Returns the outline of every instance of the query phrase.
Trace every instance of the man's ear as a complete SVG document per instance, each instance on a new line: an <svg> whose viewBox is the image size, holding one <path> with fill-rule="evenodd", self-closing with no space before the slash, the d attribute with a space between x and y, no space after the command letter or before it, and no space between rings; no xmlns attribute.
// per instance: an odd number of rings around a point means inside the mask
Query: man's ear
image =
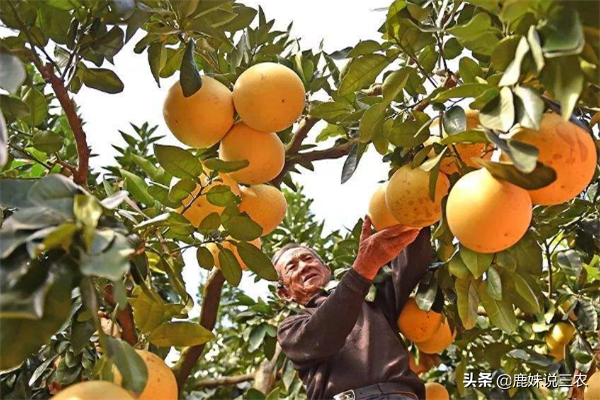
<svg viewBox="0 0 600 400"><path fill-rule="evenodd" d="M286 301L290 301L291 299L291 297L289 293L285 287L281 283L277 288L277 293L280 298Z"/></svg>

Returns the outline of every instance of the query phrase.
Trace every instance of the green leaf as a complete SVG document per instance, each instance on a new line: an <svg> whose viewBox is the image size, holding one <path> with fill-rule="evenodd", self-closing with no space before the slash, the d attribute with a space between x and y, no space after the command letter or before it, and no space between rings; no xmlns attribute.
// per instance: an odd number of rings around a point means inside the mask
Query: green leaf
<svg viewBox="0 0 600 400"><path fill-rule="evenodd" d="M507 67L499 83L499 86L508 86L516 84L519 80L521 73L521 66L525 56L529 53L530 49L527 39L525 37L521 37L516 49L514 56L511 62Z"/></svg>
<svg viewBox="0 0 600 400"><path fill-rule="evenodd" d="M228 283L229 283L233 286L238 286L241 280L242 274L241 267L237 259L232 251L219 245L219 254L218 256L220 269Z"/></svg>
<svg viewBox="0 0 600 400"><path fill-rule="evenodd" d="M0 48L0 88L14 94L26 78L26 72L24 67L20 60L15 56L5 51Z"/></svg>
<svg viewBox="0 0 600 400"><path fill-rule="evenodd" d="M483 108L487 104L489 103L501 94L499 89L494 87L489 89L485 91L480 95L476 97L474 101L469 105L470 108L476 110Z"/></svg>
<svg viewBox="0 0 600 400"><path fill-rule="evenodd" d="M46 99L42 92L32 88L27 93L23 100L25 104L29 107L29 115L21 117L21 118L27 125L32 126L37 126L44 122L48 114L48 107Z"/></svg>
<svg viewBox="0 0 600 400"><path fill-rule="evenodd" d="M497 327L509 334L514 332L517 327L517 322L514 310L512 304L506 299L499 301L494 299L488 294L483 281L478 288L478 293L482 303L491 322Z"/></svg>
<svg viewBox="0 0 600 400"><path fill-rule="evenodd" d="M467 267L471 272L475 278L479 278L487 271L490 266L493 259L493 254L488 254L478 253L471 250L461 245L459 251L462 259Z"/></svg>
<svg viewBox="0 0 600 400"><path fill-rule="evenodd" d="M344 129L337 125L331 124L327 124L323 130L319 133L315 139L316 143L327 140L331 138L341 137L345 137L346 133Z"/></svg>
<svg viewBox="0 0 600 400"><path fill-rule="evenodd" d="M223 221L225 227L231 236L235 239L239 240L250 241L255 239L259 237L262 233L262 227L255 222L248 216L244 213L245 214L235 215L226 220Z"/></svg>
<svg viewBox="0 0 600 400"><path fill-rule="evenodd" d="M217 231L221 224L221 220L220 216L217 212L213 212L206 216L200 223L198 227L198 231L203 234L210 234L215 231Z"/></svg>
<svg viewBox="0 0 600 400"><path fill-rule="evenodd" d="M354 145L347 157L342 168L341 181L342 184L348 181L356 170L364 152L366 150L367 144L359 143Z"/></svg>
<svg viewBox="0 0 600 400"><path fill-rule="evenodd" d="M521 35L511 35L501 40L498 44L493 50L491 57L491 61L493 66L499 71L505 71L505 70L513 60L517 47L521 40Z"/></svg>
<svg viewBox="0 0 600 400"><path fill-rule="evenodd" d="M344 96L366 87L374 82L377 77L391 61L391 58L377 54L370 54L351 60L348 71L342 80L338 92L339 96Z"/></svg>
<svg viewBox="0 0 600 400"><path fill-rule="evenodd" d="M362 143L367 143L371 141L376 132L383 130L383 125L385 118L385 106L381 103L375 103L368 108L363 115L360 121L359 128L360 133L359 140Z"/></svg>
<svg viewBox="0 0 600 400"><path fill-rule="evenodd" d="M210 204L221 207L224 207L232 205L236 205L238 201L238 196L231 191L231 187L227 185L216 185L211 187L206 195L207 200Z"/></svg>
<svg viewBox="0 0 600 400"><path fill-rule="evenodd" d="M19 230L30 230L46 228L46 227L60 224L65 222L65 217L51 209L43 207L33 207L20 209L7 218L2 227L2 233L15 232Z"/></svg>
<svg viewBox="0 0 600 400"><path fill-rule="evenodd" d="M476 97L480 95L490 88L490 86L486 84L476 83L466 83L459 86L454 87L439 93L436 97L432 99L432 102L439 103L443 102L451 98L461 98Z"/></svg>
<svg viewBox="0 0 600 400"><path fill-rule="evenodd" d="M482 69L477 62L472 59L467 57L460 58L459 66L459 70L462 80L466 83L479 83L476 78L485 76Z"/></svg>
<svg viewBox="0 0 600 400"><path fill-rule="evenodd" d="M177 208L181 206L181 202L174 202L169 199L169 190L164 187L157 185L152 185L147 188L147 193L154 199L164 205L171 208Z"/></svg>
<svg viewBox="0 0 600 400"><path fill-rule="evenodd" d="M440 144L444 145L454 143L461 143L465 142L470 143L488 143L489 141L485 133L485 132L477 130L470 130L462 132L451 135L441 140Z"/></svg>
<svg viewBox="0 0 600 400"><path fill-rule="evenodd" d="M270 259L259 249L250 243L244 242L239 242L237 245L237 250L242 260L250 270L256 273L261 278L271 281L277 281L278 277L277 273Z"/></svg>
<svg viewBox="0 0 600 400"><path fill-rule="evenodd" d="M539 189L548 185L556 180L556 172L551 168L546 166L539 161L534 171L528 174L525 174L518 170L513 164L501 162L493 162L478 158L472 158L472 161L481 166L486 168L495 177L499 179L505 180L524 189L529 190Z"/></svg>
<svg viewBox="0 0 600 400"><path fill-rule="evenodd" d="M262 324L252 328L249 338L248 343L249 344L248 349L249 352L253 352L257 350L263 342L266 334L266 325Z"/></svg>
<svg viewBox="0 0 600 400"><path fill-rule="evenodd" d="M538 301L537 297L534 291L523 277L517 273L518 274L512 274L510 275L514 281L516 290L519 296L523 298L528 304L532 306L535 311L535 313L539 313L541 310L541 306Z"/></svg>
<svg viewBox="0 0 600 400"><path fill-rule="evenodd" d="M498 10L498 0L467 0L467 2L474 5L482 8L488 11L495 12L499 11Z"/></svg>
<svg viewBox="0 0 600 400"><path fill-rule="evenodd" d="M516 168L521 172L525 174L528 174L534 171L537 165L537 162L539 151L535 146L512 139L503 139L492 132L486 132L489 139L501 149L503 153L507 155L511 160Z"/></svg>
<svg viewBox="0 0 600 400"><path fill-rule="evenodd" d="M576 250L569 250L558 252L556 256L556 261L560 267L564 270L566 274L577 277L580 275L583 265L580 255L578 254Z"/></svg>
<svg viewBox="0 0 600 400"><path fill-rule="evenodd" d="M545 64L542 47L541 46L541 41L538 32L533 25L529 28L527 39L536 68L537 73L541 72Z"/></svg>
<svg viewBox="0 0 600 400"><path fill-rule="evenodd" d="M122 279L123 275L129 270L129 256L133 254L134 250L125 236L119 233L112 231L95 231L93 237L92 248L89 254L83 255L80 267L81 273L87 276L98 276L113 280ZM105 247L108 240L109 246Z"/></svg>
<svg viewBox="0 0 600 400"><path fill-rule="evenodd" d="M215 158L211 158L204 161L204 166L208 169L212 171L221 172L226 172L224 173L233 172L244 168L249 165L249 161L247 160L226 161Z"/></svg>
<svg viewBox="0 0 600 400"><path fill-rule="evenodd" d="M71 305L71 281L68 276L64 275L57 278L47 293L44 302L44 313L42 318L35 320L15 318L0 318L1 331L0 340L0 347L2 351L2 357L0 357L0 370L5 370L19 366L27 357L38 351L41 346L49 342L51 337L61 327L68 316Z"/></svg>
<svg viewBox="0 0 600 400"><path fill-rule="evenodd" d="M157 83L160 87L160 72L165 66L167 62L167 57L168 53L163 43L157 42L151 44L148 48L148 61L150 68L152 74Z"/></svg>
<svg viewBox="0 0 600 400"><path fill-rule="evenodd" d="M501 277L493 266L490 266L487 272L486 289L488 294L492 299L497 300L502 300L502 284Z"/></svg>
<svg viewBox="0 0 600 400"><path fill-rule="evenodd" d="M425 72L431 73L435 67L439 56L436 49L434 45L430 44L424 48L418 57L418 61Z"/></svg>
<svg viewBox="0 0 600 400"><path fill-rule="evenodd" d="M150 196L148 192L148 186L144 179L124 169L120 169L121 176L123 176L124 180L124 189L131 193L134 199L143 203L150 206L154 202L153 197Z"/></svg>
<svg viewBox="0 0 600 400"><path fill-rule="evenodd" d="M207 343L214 338L214 334L202 326L196 323L185 321L177 321L175 322L167 322L160 325L151 333L149 338L151 343L158 347L183 346L195 346Z"/></svg>
<svg viewBox="0 0 600 400"><path fill-rule="evenodd" d="M237 3L233 5L236 16L233 20L222 26L222 29L228 32L235 32L245 28L253 21L257 13L256 9Z"/></svg>
<svg viewBox="0 0 600 400"><path fill-rule="evenodd" d="M184 96L185 97L189 97L196 93L202 86L202 82L194 57L194 52L195 46L193 40L189 40L186 46L186 50L183 56L180 72L180 82Z"/></svg>
<svg viewBox="0 0 600 400"><path fill-rule="evenodd" d="M164 169L168 173L176 177L183 179L190 179L196 181L203 172L202 163L188 151L175 146L162 145L154 144L154 153L159 163Z"/></svg>
<svg viewBox="0 0 600 400"><path fill-rule="evenodd" d="M569 56L556 59L549 59L542 73L541 78L545 86L555 99L561 103L561 114L566 121L569 118L584 87L584 76L577 56Z"/></svg>
<svg viewBox="0 0 600 400"><path fill-rule="evenodd" d="M35 149L45 153L52 153L60 151L62 147L64 142L64 138L60 135L50 131L40 131L33 135L32 142Z"/></svg>
<svg viewBox="0 0 600 400"><path fill-rule="evenodd" d="M452 37L448 40L447 40L443 47L443 55L448 61L457 57L461 54L463 50L463 46L459 43L457 39Z"/></svg>
<svg viewBox="0 0 600 400"><path fill-rule="evenodd" d="M575 55L582 52L585 42L583 28L580 21L578 12L573 7L561 7L556 9L547 22L541 29L540 32L544 38L543 51L546 58L560 57L570 55Z"/></svg>
<svg viewBox="0 0 600 400"><path fill-rule="evenodd" d="M82 80L85 85L91 88L99 90L108 93L113 94L122 92L124 88L124 84L116 74L116 73L111 70L103 68L86 68L83 73Z"/></svg>
<svg viewBox="0 0 600 400"><path fill-rule="evenodd" d="M518 86L513 89L513 93L515 94L516 122L527 129L538 130L541 122L544 108L544 103L540 96L532 89L524 86Z"/></svg>
<svg viewBox="0 0 600 400"><path fill-rule="evenodd" d="M139 293L131 303L133 309L135 325L141 332L146 334L151 332L163 322L178 314L182 309L184 305L171 304L167 304L161 299L159 295L151 292L146 293L146 292L138 289Z"/></svg>
<svg viewBox="0 0 600 400"><path fill-rule="evenodd" d="M215 262L214 257L210 250L208 248L204 247L198 247L197 252L197 260L200 266L201 267L205 269L210 271L215 266Z"/></svg>
<svg viewBox="0 0 600 400"><path fill-rule="evenodd" d="M196 187L196 183L190 179L182 179L173 184L169 192L168 196L169 200L175 203L180 203L192 193Z"/></svg>
<svg viewBox="0 0 600 400"><path fill-rule="evenodd" d="M501 32L493 26L489 14L485 13L478 13L467 23L463 25L457 25L447 31L452 35L455 36L462 45L476 53L484 55L491 55L492 51L499 40L498 37Z"/></svg>
<svg viewBox="0 0 600 400"><path fill-rule="evenodd" d="M366 41L361 41L348 53L347 58L355 58L362 55L371 54L375 52L380 50L381 46L379 43L373 40L364 40Z"/></svg>
<svg viewBox="0 0 600 400"><path fill-rule="evenodd" d="M517 243L506 250L498 254L497 261L499 262L509 256L519 269L533 275L539 275L542 273L543 255L542 249L536 240L532 232L528 231ZM506 268L503 264L502 266Z"/></svg>
<svg viewBox="0 0 600 400"><path fill-rule="evenodd" d="M31 188L28 193L29 201L35 205L51 208L68 218L73 218L73 213L74 195L80 191L79 187L69 179L61 175L53 174L45 177L37 181Z"/></svg>
<svg viewBox="0 0 600 400"><path fill-rule="evenodd" d="M500 96L494 99L481 109L479 116L481 125L487 128L506 132L514 125L515 119L515 110L512 91L509 88L505 87L500 90Z"/></svg>
<svg viewBox="0 0 600 400"><path fill-rule="evenodd" d="M457 388L461 397L464 397L466 393L465 383L464 382L466 371L466 367L467 367L466 363L464 359L461 359L461 360L456 367L456 371L455 372Z"/></svg>
<svg viewBox="0 0 600 400"><path fill-rule="evenodd" d="M383 98L382 109L385 109L402 91L406 85L411 74L413 70L409 68L403 68L389 74L385 79L382 86Z"/></svg>
<svg viewBox="0 0 600 400"><path fill-rule="evenodd" d="M467 267L459 253L460 252L456 252L450 260L448 264L449 270L451 274L463 280L467 280L472 278L472 275L470 271Z"/></svg>
<svg viewBox="0 0 600 400"><path fill-rule="evenodd" d="M472 329L475 325L477 317L477 310L479 303L479 296L477 290L477 282L470 279L455 279L455 286L457 297L457 303L459 315L463 325L467 330Z"/></svg>
<svg viewBox="0 0 600 400"><path fill-rule="evenodd" d="M444 131L449 135L450 135L466 131L467 129L467 124L466 115L464 111L461 107L457 106L453 106L443 114L443 120L442 120Z"/></svg>
<svg viewBox="0 0 600 400"><path fill-rule="evenodd" d="M415 112L416 118L413 120L408 120L403 122L395 121L391 128L388 123L384 124L384 130L389 128L388 136L391 143L399 147L414 147L419 145L426 141L430 134L429 127L433 121L426 114Z"/></svg>
<svg viewBox="0 0 600 400"><path fill-rule="evenodd" d="M350 114L353 110L352 104L346 102L338 101L333 102L325 102L311 108L309 113L311 117L316 118L323 119L328 121L333 119L334 120L340 116Z"/></svg>
<svg viewBox="0 0 600 400"><path fill-rule="evenodd" d="M133 391L137 395L141 394L146 385L148 377L148 369L144 361L131 345L120 339L116 339L109 336L105 336L105 345L107 354L118 369L123 379L122 385L125 389Z"/></svg>

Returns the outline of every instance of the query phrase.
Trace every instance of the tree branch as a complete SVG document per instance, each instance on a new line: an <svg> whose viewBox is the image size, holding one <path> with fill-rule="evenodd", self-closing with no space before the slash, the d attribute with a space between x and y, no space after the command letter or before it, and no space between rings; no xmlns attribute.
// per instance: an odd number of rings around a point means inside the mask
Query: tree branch
<svg viewBox="0 0 600 400"><path fill-rule="evenodd" d="M204 288L203 299L199 321L203 327L211 331L213 330L216 323L218 310L220 302L222 286L226 280L220 270L216 269L210 275ZM178 382L179 391L182 392L186 381L194 366L205 348L205 344L190 347L183 351L177 363L173 368Z"/></svg>
<svg viewBox="0 0 600 400"><path fill-rule="evenodd" d="M137 333L136 333L132 307L128 303L124 309L118 311L117 315L117 319L122 329L121 337L128 343L133 346L137 344L138 340ZM114 298L113 288L110 285L105 287L104 292L104 298L107 303L113 307L118 306Z"/></svg>
<svg viewBox="0 0 600 400"><path fill-rule="evenodd" d="M286 154L291 155L295 154L299 151L303 141L307 136L310 131L319 120L319 119L311 117L305 117L300 123L297 130L295 131L291 140L286 149Z"/></svg>
<svg viewBox="0 0 600 400"><path fill-rule="evenodd" d="M310 151L311 152L299 153L290 157L288 161L290 164L294 164L306 162L310 162L327 159L337 159L349 154L352 149L357 142L357 139L352 139L344 143L339 144L327 149Z"/></svg>
<svg viewBox="0 0 600 400"><path fill-rule="evenodd" d="M207 388L231 385L235 385L240 383L250 381L255 379L255 373L248 373L246 374L238 375L229 377L215 378L211 378L203 379L199 381L195 384L195 389L203 388Z"/></svg>

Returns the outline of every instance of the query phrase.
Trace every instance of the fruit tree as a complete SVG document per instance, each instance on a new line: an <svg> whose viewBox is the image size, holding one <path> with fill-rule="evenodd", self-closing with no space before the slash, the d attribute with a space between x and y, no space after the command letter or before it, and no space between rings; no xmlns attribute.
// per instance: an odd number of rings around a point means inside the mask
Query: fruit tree
<svg viewBox="0 0 600 400"><path fill-rule="evenodd" d="M341 183L351 179L366 151L376 151L390 172L364 207L378 230L397 224L431 228L436 258L402 313L397 325L431 398L545 398L598 399L600 395L600 196L599 141L600 101L600 2L575 0L397 0L381 10L380 40L364 40L333 52L301 47L291 26L280 31L265 11L233 0L5 0L0 3L0 393L6 398L178 398L297 398L305 395L300 380L276 342L277 325L297 308L277 298L274 286L257 301L237 289L244 273L274 284L278 277L269 257L290 240L309 244L329 265L338 279L354 262L362 220L352 230L325 232L296 178L306 170L319 170L320 160L344 158ZM158 86L174 75L177 81L165 92L163 115L168 130L134 123L115 140L116 162L91 170L89 135L105 135L112 142L117 132L93 132L85 123L85 106L76 103L82 86L118 96L127 84L113 70L116 55L133 40L137 63L127 68L149 68ZM464 377L481 373L515 376L558 373L587 378L588 386L472 387ZM208 276L196 294L187 292L183 272L185 251L193 252ZM372 298L389 272L383 267L366 299ZM194 304L200 304L199 319L189 317Z"/></svg>

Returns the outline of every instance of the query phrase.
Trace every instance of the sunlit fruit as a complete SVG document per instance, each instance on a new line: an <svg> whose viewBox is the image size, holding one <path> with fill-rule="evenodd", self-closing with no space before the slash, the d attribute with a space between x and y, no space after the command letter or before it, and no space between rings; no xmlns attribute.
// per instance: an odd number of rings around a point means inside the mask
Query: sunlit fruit
<svg viewBox="0 0 600 400"><path fill-rule="evenodd" d="M449 175L458 172L458 167L454 150L455 149L461 161L468 166L474 168L480 168L480 166L471 160L472 156L486 159L490 159L492 155L491 148L484 143L464 143L456 143L447 150L446 155L440 163L440 170ZM440 120L436 119L429 128L432 135L424 144L426 146L434 143L438 143L442 140L439 135L440 129ZM478 112L473 110L466 110L465 113L466 114L467 130L475 129L479 124ZM437 156L433 150L428 155L429 159ZM446 138L448 135L442 128L442 138Z"/></svg>
<svg viewBox="0 0 600 400"><path fill-rule="evenodd" d="M485 168L469 173L460 178L449 193L446 209L447 221L451 231L461 244L474 251L482 253L492 253L501 251L508 248L518 242L528 229L532 216L532 203L527 191L506 181L494 178Z"/></svg>
<svg viewBox="0 0 600 400"><path fill-rule="evenodd" d="M452 344L456 335L456 331L453 333L447 319L440 324L440 325L431 338L426 341L422 342L416 344L417 348L424 353L431 354L441 353L448 347Z"/></svg>
<svg viewBox="0 0 600 400"><path fill-rule="evenodd" d="M240 212L246 212L254 222L260 225L263 229L261 236L264 236L272 232L284 219L287 209L287 204L283 193L273 186L264 184L260 184L241 188L241 202L239 206Z"/></svg>
<svg viewBox="0 0 600 400"><path fill-rule="evenodd" d="M560 308L563 313L567 313L569 311L573 304L573 300L569 299L566 299L560 306ZM576 321L577 317L574 310L573 310L569 312L568 316L571 321Z"/></svg>
<svg viewBox="0 0 600 400"><path fill-rule="evenodd" d="M555 113L548 113L543 115L539 130L521 129L511 136L513 139L536 146L539 150L538 161L554 169L556 173L556 180L546 187L529 191L534 204L547 205L554 205L568 201L575 197L590 183L595 170L598 158L596 149L592 136L575 124L563 120L561 116Z"/></svg>
<svg viewBox="0 0 600 400"><path fill-rule="evenodd" d="M423 227L428 226L438 221L441 217L441 202L443 197L448 193L449 183L447 176L440 172L438 176L435 192L434 201L429 198L429 181L430 173L419 168L411 169L409 165L405 165L397 170L388 183L385 194L385 201L390 212L399 224L411 227Z"/></svg>
<svg viewBox="0 0 600 400"><path fill-rule="evenodd" d="M553 326L550 332L550 336L556 343L564 345L568 344L571 340L575 332L575 328L571 324L563 322L559 322Z"/></svg>
<svg viewBox="0 0 600 400"><path fill-rule="evenodd" d="M426 396L426 400L449 400L449 394L446 388L440 384L435 382L429 382L425 384Z"/></svg>
<svg viewBox="0 0 600 400"><path fill-rule="evenodd" d="M166 400L178 400L178 388L175 376L172 371L162 359L157 355L149 351L143 350L135 350L142 359L146 365L148 372L147 382L141 394L136 398L139 400L153 400L157 399ZM122 382L122 376L116 367L113 366L114 382L120 386ZM104 397L108 399L112 397Z"/></svg>
<svg viewBox="0 0 600 400"><path fill-rule="evenodd" d="M398 320L398 326L401 333L408 339L416 343L424 342L431 338L440 326L442 318L442 315L433 311L424 311L419 308L415 299L411 297L407 301L402 310Z"/></svg>
<svg viewBox="0 0 600 400"><path fill-rule="evenodd" d="M239 170L229 173L232 178L238 182L246 184L254 184L265 183L275 178L282 171L285 160L285 149L283 144L279 138L275 133L264 133L251 128L243 123L237 123L229 132L221 142L219 150L219 155L222 160L229 161L235 161L248 160L249 165Z"/></svg>
<svg viewBox="0 0 600 400"><path fill-rule="evenodd" d="M181 85L178 80L168 91L163 108L163 114L167 125L176 138L186 145L197 148L206 148L218 143L227 133L234 123L234 110L232 93L226 86L211 77L202 76L202 88L188 98L184 97Z"/></svg>
<svg viewBox="0 0 600 400"><path fill-rule="evenodd" d="M268 62L253 65L241 74L235 84L233 92L233 99L236 111L244 123L256 130L263 132L277 132L287 129L298 119L304 109L305 97L305 91L303 83L296 73L284 65Z"/></svg>
<svg viewBox="0 0 600 400"><path fill-rule="evenodd" d="M371 220L372 224L378 232L384 229L399 224L389 210L385 201L385 194L387 183L379 185L371 197L368 208L368 215Z"/></svg>
<svg viewBox="0 0 600 400"><path fill-rule="evenodd" d="M104 400L108 399L115 400L133 400L134 398L130 393L121 387L113 383L105 381L87 381L72 385L62 390L51 399L57 400Z"/></svg>
<svg viewBox="0 0 600 400"><path fill-rule="evenodd" d="M213 188L218 186L225 185L229 187L234 194L239 195L240 193L240 189L236 181L235 181L226 174L220 173L218 176L219 180L214 179L209 185L204 187L200 196L198 194L202 186L198 185L194 191L182 202L183 206L176 210L180 213L186 208L182 215L194 226L198 227L203 220L210 214L215 212L221 214L224 208L213 204L209 202L206 194ZM203 174L200 178L202 185L205 185L208 181L207 175ZM190 203L192 201L191 206L187 207ZM210 172L204 170L208 174ZM197 198L193 200L195 196Z"/></svg>
<svg viewBox="0 0 600 400"><path fill-rule="evenodd" d="M227 249L233 252L242 270L246 270L247 266L242 259L239 254L236 246L228 242L222 242L221 244L223 248ZM206 246L212 254L216 266L219 270L221 267L219 256L220 250L215 243L208 243ZM260 238L258 238L249 242L260 250L262 245Z"/></svg>
<svg viewBox="0 0 600 400"><path fill-rule="evenodd" d="M600 400L600 372L596 372L588 378L586 382L587 386L584 391L584 400Z"/></svg>

